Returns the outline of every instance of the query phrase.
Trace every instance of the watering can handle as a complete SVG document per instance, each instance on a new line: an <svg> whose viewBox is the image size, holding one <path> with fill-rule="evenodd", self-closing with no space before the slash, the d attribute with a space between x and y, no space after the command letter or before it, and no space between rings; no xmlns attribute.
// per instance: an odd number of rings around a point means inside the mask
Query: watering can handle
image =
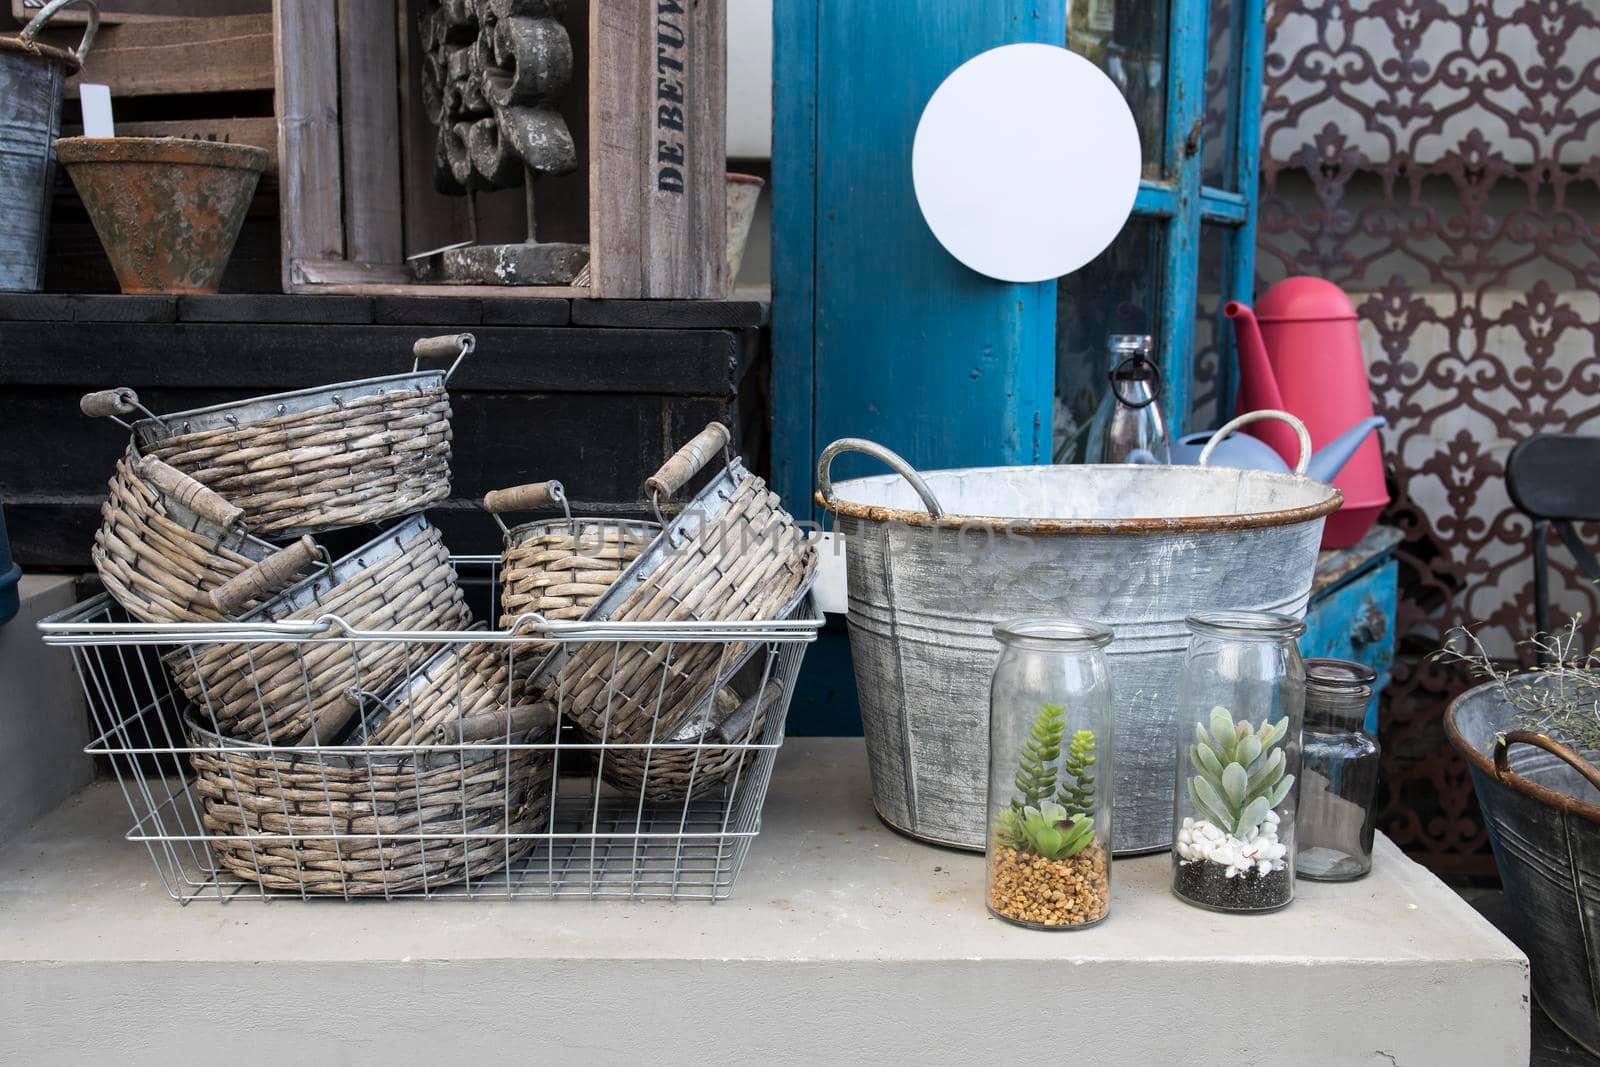
<svg viewBox="0 0 1600 1067"><path fill-rule="evenodd" d="M432 358L447 359L454 355L454 361L445 373L444 379L447 384L463 360L475 350L475 336L470 333L460 333L418 339L413 345L413 372L417 371L422 360Z"/></svg>
<svg viewBox="0 0 1600 1067"><path fill-rule="evenodd" d="M1298 439L1300 454L1293 471L1296 476L1304 476L1312 456L1312 448L1309 434L1304 423L1295 416L1285 411L1270 409L1261 409L1244 413L1226 423L1211 436L1199 455L1197 462L1199 466L1206 466L1215 448L1230 435L1247 424L1270 419L1288 423L1295 432Z"/></svg>
<svg viewBox="0 0 1600 1067"><path fill-rule="evenodd" d="M938 518L944 514L944 510L922 477L905 459L886 447L864 439L844 438L835 441L824 449L818 459L816 477L820 501L831 508L834 499L831 478L831 464L836 457L845 452L859 452L881 461L903 477L917 493L931 517Z"/></svg>
<svg viewBox="0 0 1600 1067"><path fill-rule="evenodd" d="M280 550L213 589L211 595L214 607L225 617L235 615L248 601L267 599L275 595L315 560L324 555L323 550L308 536L303 536L300 540Z"/></svg>
<svg viewBox="0 0 1600 1067"><path fill-rule="evenodd" d="M1493 760L1496 778L1506 784L1523 781L1522 777L1509 768L1509 747L1515 743L1530 744L1556 756L1568 764L1597 788L1600 788L1600 769L1569 747L1540 732L1524 730L1512 730L1497 736L1493 747Z"/></svg>
<svg viewBox="0 0 1600 1067"><path fill-rule="evenodd" d="M88 18L84 34L74 54L80 65L84 62L98 30L100 18L100 14L95 0L50 0L21 31L20 38L24 44L30 44L43 28L46 22L61 10L76 3L87 4Z"/></svg>

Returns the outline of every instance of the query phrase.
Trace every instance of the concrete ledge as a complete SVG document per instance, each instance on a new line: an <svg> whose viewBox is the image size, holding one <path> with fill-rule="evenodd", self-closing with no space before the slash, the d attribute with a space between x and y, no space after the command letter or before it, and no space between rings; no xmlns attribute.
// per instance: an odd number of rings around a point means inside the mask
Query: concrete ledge
<svg viewBox="0 0 1600 1067"><path fill-rule="evenodd" d="M0 847L6 846L34 820L47 813L92 780L93 762L82 752L89 735L88 714L70 656L44 647L35 623L48 615L71 606L75 600L75 579L69 576L26 574L19 581L20 608L16 617L0 628Z"/></svg>
<svg viewBox="0 0 1600 1067"><path fill-rule="evenodd" d="M231 1063L452 1062L463 1056L526 1061L829 1061L1182 1063L1526 1064L1529 1045L1527 963L1517 949L1447 888L1382 840L1373 876L1345 886L1302 883L1295 905L1271 916L1230 917L1192 909L1169 895L1167 856L1117 862L1111 919L1090 931L1051 934L1019 930L986 916L980 857L926 847L888 832L872 814L860 741L795 738L782 750L764 829L730 900L716 905L466 901L172 903L142 849L118 838L127 818L116 786L96 785L0 855L0 998L9 1020L0 1030L0 1060L31 1063L75 1061L115 1051L121 1063L171 1062L182 1050L214 1049Z"/></svg>

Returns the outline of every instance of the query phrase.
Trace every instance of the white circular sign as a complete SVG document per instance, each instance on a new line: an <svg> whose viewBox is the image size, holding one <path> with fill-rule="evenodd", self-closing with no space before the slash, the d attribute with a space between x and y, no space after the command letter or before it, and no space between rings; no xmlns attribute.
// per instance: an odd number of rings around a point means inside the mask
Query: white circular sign
<svg viewBox="0 0 1600 1067"><path fill-rule="evenodd" d="M1055 278L1080 268L1102 252L1120 232L1131 212L1140 182L1142 156L1134 117L1117 86L1090 61L1064 48L1041 44L1015 44L986 51L961 65L937 88L920 118L912 153L913 183L919 204L932 233L953 256L978 273L1009 282L1034 282Z"/></svg>

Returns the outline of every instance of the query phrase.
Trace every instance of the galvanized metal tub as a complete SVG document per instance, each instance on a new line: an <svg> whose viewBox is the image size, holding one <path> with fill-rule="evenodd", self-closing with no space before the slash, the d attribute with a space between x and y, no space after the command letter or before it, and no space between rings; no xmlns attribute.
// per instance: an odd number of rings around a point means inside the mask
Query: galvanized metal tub
<svg viewBox="0 0 1600 1067"><path fill-rule="evenodd" d="M5 197L0 209L0 291L36 291L42 288L50 203L53 192L55 159L52 143L59 133L62 92L66 78L80 69L98 27L98 9L88 0L52 0L15 36L0 36L0 193ZM75 53L39 43L35 38L48 20L60 10L75 3L88 5L89 19L83 38Z"/></svg>
<svg viewBox="0 0 1600 1067"><path fill-rule="evenodd" d="M1561 1029L1592 1052L1600 1055L1600 923L1600 888L1593 873L1600 870L1600 771L1578 754L1540 735L1518 730L1495 682L1467 691L1450 704L1445 717L1446 735L1467 760L1507 899L1512 938L1530 958L1532 990L1542 1009ZM1517 683L1548 684L1529 675Z"/></svg>
<svg viewBox="0 0 1600 1067"><path fill-rule="evenodd" d="M983 848L990 675L999 650L990 628L1002 620L1038 613L1092 619L1114 628L1108 655L1118 707L1112 845L1118 854L1164 850L1171 845L1177 685L1188 640L1185 616L1199 610L1250 609L1301 615L1308 601L1324 519L1342 503L1340 492L1326 484L1288 474L1194 466L1030 466L915 472L896 454L864 440L846 439L829 446L818 460L818 498L846 537L849 630L877 810L891 827L932 842L970 849ZM866 451L900 472L830 484L828 469L834 456L846 451Z"/></svg>

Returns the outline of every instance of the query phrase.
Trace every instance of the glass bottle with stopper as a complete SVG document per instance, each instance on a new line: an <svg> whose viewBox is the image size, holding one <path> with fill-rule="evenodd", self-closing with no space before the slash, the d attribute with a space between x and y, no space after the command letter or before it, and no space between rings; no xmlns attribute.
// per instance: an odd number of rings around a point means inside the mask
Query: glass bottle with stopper
<svg viewBox="0 0 1600 1067"><path fill-rule="evenodd" d="M1158 403L1160 383L1159 370L1152 358L1153 340L1148 334L1113 334L1108 339L1110 388L1097 409L1089 434L1086 463L1150 463L1165 464L1170 462L1170 438Z"/></svg>

